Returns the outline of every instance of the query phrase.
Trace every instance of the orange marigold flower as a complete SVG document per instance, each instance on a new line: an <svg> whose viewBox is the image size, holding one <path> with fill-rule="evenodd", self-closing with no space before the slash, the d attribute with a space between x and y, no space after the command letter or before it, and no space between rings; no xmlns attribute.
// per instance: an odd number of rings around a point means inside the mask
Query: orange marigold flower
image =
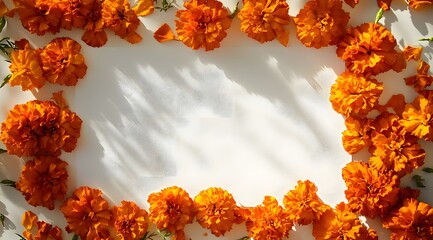
<svg viewBox="0 0 433 240"><path fill-rule="evenodd" d="M227 191L220 188L211 188L201 191L194 199L194 208L195 206L197 220L201 226L205 228L210 229L213 234L218 237L223 235L232 229L232 225L241 221L237 212L238 206L237 208L236 203L232 195Z"/></svg>
<svg viewBox="0 0 433 240"><path fill-rule="evenodd" d="M356 73L362 73L367 75L376 75L387 71L391 69L398 72L407 67L402 53L395 50L397 44L395 39L391 32L381 25L372 23L365 23L356 27L348 28L346 34L337 45L337 53L338 57L345 61L346 68L350 71Z"/></svg>
<svg viewBox="0 0 433 240"><path fill-rule="evenodd" d="M316 240L338 240L342 239L349 240L359 240L357 239L373 240L374 235L370 234L365 226L361 222L356 214L352 213L349 208L346 204L342 202L336 206L335 210L333 209L327 210L317 222L313 222L313 234Z"/></svg>
<svg viewBox="0 0 433 240"><path fill-rule="evenodd" d="M341 0L312 0L307 2L294 19L297 30L297 37L305 46L319 48L331 45L335 45L345 33L345 29L350 17L349 14L342 9L342 4Z"/></svg>
<svg viewBox="0 0 433 240"><path fill-rule="evenodd" d="M411 86L413 86L416 91L421 91L432 84L433 80L433 76L429 75L428 72L430 68L430 65L424 61L421 61L417 69L417 75L412 76L410 77L404 78L406 85Z"/></svg>
<svg viewBox="0 0 433 240"><path fill-rule="evenodd" d="M426 98L422 95L418 95L412 103L406 104L405 108L402 114L402 118L399 123L404 126L407 131L416 137L424 139L428 141L433 141L433 123L432 119L433 113L433 107L431 104L431 98Z"/></svg>
<svg viewBox="0 0 433 240"><path fill-rule="evenodd" d="M413 60L418 61L420 59L422 51L422 48L420 47L416 47L408 46L404 48L403 53L404 56L406 61Z"/></svg>
<svg viewBox="0 0 433 240"><path fill-rule="evenodd" d="M21 86L23 91L27 90L31 90L35 88L41 88L45 83L45 79L43 78L43 74L40 57L40 51L32 49L24 49L20 50L12 51L11 56L11 63L9 67L12 75L9 81L10 86Z"/></svg>
<svg viewBox="0 0 433 240"><path fill-rule="evenodd" d="M284 46L288 46L289 35L289 31L287 27L290 21L290 18L288 14L289 6L285 0L245 0L243 8L239 11L238 16L241 21L241 31L247 33L249 37L254 39L262 43L276 39Z"/></svg>
<svg viewBox="0 0 433 240"><path fill-rule="evenodd" d="M399 123L399 118L397 115L384 112L376 118L374 122L375 128L371 135L372 143L372 147L369 149L372 155L369 161L371 167L375 168L381 172L386 172L391 171L401 177L408 173L412 172L416 168L423 165L426 153L418 142L418 138L407 133L405 128Z"/></svg>
<svg viewBox="0 0 433 240"><path fill-rule="evenodd" d="M410 239L424 240L428 240L433 239L433 208L429 204L419 201L415 199L404 199L402 207L396 209L391 213L389 217L385 218L382 223L384 228L391 230L391 240Z"/></svg>
<svg viewBox="0 0 433 240"><path fill-rule="evenodd" d="M41 57L44 74L44 76L49 82L69 86L75 86L80 78L85 76L87 69L84 57L80 52L82 46L77 42L69 38L65 37L63 38L57 38L53 40L45 46L41 53Z"/></svg>
<svg viewBox="0 0 433 240"><path fill-rule="evenodd" d="M59 156L62 150L69 152L75 149L78 138L79 139L82 120L73 112L70 111L69 108L61 108L52 101L44 101L34 100L23 104L17 105L11 110L10 110L6 119L1 126L1 133L0 138L6 146L9 154L20 156L29 156L48 155Z"/></svg>
<svg viewBox="0 0 433 240"><path fill-rule="evenodd" d="M409 0L407 1L410 7L416 9L429 5L433 4L433 0Z"/></svg>
<svg viewBox="0 0 433 240"><path fill-rule="evenodd" d="M141 23L136 14L134 10L131 9L130 4L128 0L105 0L102 4L102 16L105 22L107 28L113 30L115 34L126 40L131 43L136 43L141 42L142 38L136 31L140 24Z"/></svg>
<svg viewBox="0 0 433 240"><path fill-rule="evenodd" d="M185 10L178 10L175 16L179 18L176 22L176 31L178 35L178 39L184 43L187 46L193 49L203 48L207 51L220 47L220 43L227 35L226 30L230 27L231 23L230 13L219 0L192 0L184 2Z"/></svg>
<svg viewBox="0 0 433 240"><path fill-rule="evenodd" d="M16 184L16 188L24 195L28 203L33 206L44 206L53 211L55 200L63 200L66 194L67 188L67 182L68 174L66 169L67 163L55 157L49 156L43 156L27 162L23 168L19 180Z"/></svg>
<svg viewBox="0 0 433 240"><path fill-rule="evenodd" d="M102 197L102 193L99 189L95 189L85 186L83 186L75 190L70 198L66 199L60 209L64 216L67 222L66 230L68 233L72 232L80 236L80 239L86 240L101 239L107 239L110 235L108 228L110 224L110 220L112 216L112 212L110 211L108 202Z"/></svg>
<svg viewBox="0 0 433 240"><path fill-rule="evenodd" d="M22 224L25 228L23 235L26 239L31 240L35 239L36 240L62 240L62 233L61 229L57 226L53 226L43 221L38 221L38 217L34 213L30 211L26 211L22 217ZM37 230L35 229L37 226Z"/></svg>
<svg viewBox="0 0 433 240"><path fill-rule="evenodd" d="M249 237L259 240L264 239L280 239L288 236L293 224L290 218L288 213L280 206L275 198L271 196L265 196L262 204L250 209L246 223L246 225Z"/></svg>
<svg viewBox="0 0 433 240"><path fill-rule="evenodd" d="M60 20L62 16L62 12L58 4L58 0L14 0L23 27L32 33L36 33L38 35L43 35L47 32L50 32L54 34L60 31Z"/></svg>
<svg viewBox="0 0 433 240"><path fill-rule="evenodd" d="M330 208L328 205L324 204L322 200L318 197L317 192L317 186L312 182L308 180L304 181L298 181L298 185L296 186L294 190L289 191L285 196L283 200L284 206L293 222L302 225L307 225L319 219L324 212Z"/></svg>
<svg viewBox="0 0 433 240"><path fill-rule="evenodd" d="M142 239L148 228L148 224L147 220L148 214L145 210L140 208L133 202L126 201L122 201L120 206L115 206L112 211L113 213L112 222L118 237L122 240L127 240Z"/></svg>
<svg viewBox="0 0 433 240"><path fill-rule="evenodd" d="M61 9L62 13L61 23L61 27L65 29L70 30L73 28L83 28L86 23L86 17L91 11L92 6L96 0L58 0L59 8Z"/></svg>
<svg viewBox="0 0 433 240"><path fill-rule="evenodd" d="M377 216L382 217L386 214L389 209L395 205L398 199L399 189L399 178L391 172L385 173L380 173L377 169L369 167L367 163L363 162L351 162L344 167L342 171L342 175L347 187L345 191L346 198L348 201L348 207L351 211L373 218Z"/></svg>
<svg viewBox="0 0 433 240"><path fill-rule="evenodd" d="M344 71L337 79L331 88L330 99L333 109L337 112L347 117L352 116L365 117L370 111L374 109L377 104L384 87L383 84L374 79L364 77L363 75Z"/></svg>
<svg viewBox="0 0 433 240"><path fill-rule="evenodd" d="M81 39L88 45L94 47L100 47L106 44L107 40L107 35L105 31L105 22L102 16L102 5L100 0L89 0L90 2L88 6L88 11L85 16L84 32Z"/></svg>
<svg viewBox="0 0 433 240"><path fill-rule="evenodd" d="M185 190L177 186L173 186L164 189L159 192L150 194L148 198L148 201L150 205L149 214L149 220L154 223L155 223L158 229L163 229L175 235L176 239L180 240L185 239L184 234L184 228L186 224L192 223L195 213L193 205L193 201Z"/></svg>
<svg viewBox="0 0 433 240"><path fill-rule="evenodd" d="M342 138L343 146L349 154L354 154L362 150L362 149L371 145L371 141L370 134L372 130L371 121L373 120L366 118L349 117L345 120L346 130L342 134Z"/></svg>

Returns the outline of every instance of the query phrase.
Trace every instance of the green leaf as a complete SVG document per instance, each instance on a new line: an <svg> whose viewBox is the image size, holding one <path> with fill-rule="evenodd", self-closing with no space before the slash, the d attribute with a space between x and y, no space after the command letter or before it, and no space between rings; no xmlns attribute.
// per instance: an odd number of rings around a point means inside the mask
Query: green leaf
<svg viewBox="0 0 433 240"><path fill-rule="evenodd" d="M0 214L0 222L4 228L5 226L5 224L4 223L6 218L4 217L6 216L1 213Z"/></svg>
<svg viewBox="0 0 433 240"><path fill-rule="evenodd" d="M422 38L417 41L429 41L433 42L433 37L429 37L431 38Z"/></svg>
<svg viewBox="0 0 433 240"><path fill-rule="evenodd" d="M7 150L3 149L0 148L0 154L7 153ZM1 87L0 86L0 88L1 88Z"/></svg>
<svg viewBox="0 0 433 240"><path fill-rule="evenodd" d="M8 74L3 80L2 85L1 83L0 88L4 87L9 81L12 76L12 74ZM2 152L0 149L0 154L3 153L5 152ZM7 150L2 149L2 150L7 152Z"/></svg>
<svg viewBox="0 0 433 240"><path fill-rule="evenodd" d="M231 20L232 19L236 16L239 11L239 0L236 4L235 8L231 15L230 16Z"/></svg>
<svg viewBox="0 0 433 240"><path fill-rule="evenodd" d="M21 240L26 240L23 236L17 233L14 233L21 238L19 239Z"/></svg>
<svg viewBox="0 0 433 240"><path fill-rule="evenodd" d="M426 181L419 175L416 175L412 176L412 178L415 182L417 186L418 187L422 188L426 187L423 183L423 181Z"/></svg>
<svg viewBox="0 0 433 240"><path fill-rule="evenodd" d="M0 184L2 184L6 186L9 186L15 188L16 186L15 184L17 183L11 180L5 179L1 181Z"/></svg>
<svg viewBox="0 0 433 240"><path fill-rule="evenodd" d="M427 173L433 173L433 168L427 167L425 167L421 170Z"/></svg>
<svg viewBox="0 0 433 240"><path fill-rule="evenodd" d="M143 237L142 236L141 240L153 240L153 236L154 237L158 235L154 232L151 232L147 231Z"/></svg>
<svg viewBox="0 0 433 240"><path fill-rule="evenodd" d="M154 8L161 10L160 11L160 12L164 11L165 12L169 9L173 7L174 6L173 4L175 0L171 0L170 4L167 0L163 0L162 3L162 7L157 6L157 7ZM154 1L157 2L156 0Z"/></svg>
<svg viewBox="0 0 433 240"><path fill-rule="evenodd" d="M74 234L72 238L72 240L79 240L79 236L76 234Z"/></svg>
<svg viewBox="0 0 433 240"><path fill-rule="evenodd" d="M5 27L6 23L6 19L4 16L0 18L0 32L2 32L4 27Z"/></svg>
<svg viewBox="0 0 433 240"><path fill-rule="evenodd" d="M383 17L384 9L382 8L380 8L376 15L375 22L373 23L377 24L382 17Z"/></svg>

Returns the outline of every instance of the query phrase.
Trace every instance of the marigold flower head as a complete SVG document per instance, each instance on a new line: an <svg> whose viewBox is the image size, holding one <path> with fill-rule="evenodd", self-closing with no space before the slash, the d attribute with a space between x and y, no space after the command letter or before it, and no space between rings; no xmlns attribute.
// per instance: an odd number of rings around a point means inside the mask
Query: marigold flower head
<svg viewBox="0 0 433 240"><path fill-rule="evenodd" d="M59 156L62 150L69 152L75 149L80 133L81 125L82 121L75 113L70 111L69 108L61 108L52 101L46 101L34 100L23 104L17 105L11 110L10 110L6 119L2 124L0 138L5 145L9 154L20 156L33 156L48 155Z"/></svg>
<svg viewBox="0 0 433 240"><path fill-rule="evenodd" d="M66 169L67 163L55 157L49 156L42 156L30 161L27 161L21 173L19 180L16 184L16 188L24 195L28 203L33 206L44 206L53 211L55 200L63 200L66 194L67 188L67 182L68 174Z"/></svg>
<svg viewBox="0 0 433 240"><path fill-rule="evenodd" d="M88 11L85 15L85 23L83 28L84 32L81 39L88 45L94 47L100 47L106 44L107 40L107 35L105 31L105 21L102 15L102 4L100 0L90 0L88 7Z"/></svg>
<svg viewBox="0 0 433 240"><path fill-rule="evenodd" d="M335 45L345 33L345 29L350 17L349 14L342 9L342 4L341 0L309 0L294 19L297 30L297 37L305 46L319 48L331 45Z"/></svg>
<svg viewBox="0 0 433 240"><path fill-rule="evenodd" d="M112 216L112 212L110 211L108 202L102 197L102 193L99 189L95 189L85 186L83 186L75 190L70 198L66 199L60 209L64 216L67 222L66 231L70 233L70 231L80 236L80 239L86 240L101 239L107 239L110 234L108 228L110 225L110 220Z"/></svg>
<svg viewBox="0 0 433 240"><path fill-rule="evenodd" d="M127 240L142 239L146 232L148 228L148 224L147 220L148 214L144 209L140 209L134 202L122 201L121 206L117 206L113 207L112 211L113 213L112 222L118 237L122 240Z"/></svg>
<svg viewBox="0 0 433 240"><path fill-rule="evenodd" d="M255 207L249 209L249 213L247 218L246 225L249 237L256 239L280 239L288 236L293 224L290 218L288 213L280 206L275 198L271 196L265 196L262 204Z"/></svg>
<svg viewBox="0 0 433 240"><path fill-rule="evenodd" d="M362 149L371 145L371 140L370 136L372 129L371 124L372 120L367 118L347 117L345 121L346 129L342 134L342 138L343 146L349 154L354 154L362 150Z"/></svg>
<svg viewBox="0 0 433 240"><path fill-rule="evenodd" d="M397 176L390 172L386 173L381 173L376 169L369 167L367 163L361 162L351 162L344 167L342 171L342 175L347 187L345 191L346 198L348 201L348 207L351 211L373 218L377 216L382 217L386 214L389 209L395 205L398 199L399 189L399 180Z"/></svg>
<svg viewBox="0 0 433 240"><path fill-rule="evenodd" d="M360 239L373 240L374 238L374 234L370 233L367 229L361 222L356 214L352 213L349 208L344 202L338 204L335 209L331 209L326 211L319 220L313 223L313 235L316 240L338 240L342 239L349 240L356 240Z"/></svg>
<svg viewBox="0 0 433 240"><path fill-rule="evenodd" d="M65 37L63 38L56 38L45 46L41 53L41 59L44 72L44 76L49 82L69 86L75 86L80 78L85 76L87 69L84 57L80 52L82 46L77 42L69 38Z"/></svg>
<svg viewBox="0 0 433 240"><path fill-rule="evenodd" d="M100 0L58 0L58 5L62 12L61 27L65 29L70 30L73 28L83 28L86 23L86 17L91 11L92 6L94 2Z"/></svg>
<svg viewBox="0 0 433 240"><path fill-rule="evenodd" d="M383 84L374 79L364 77L363 75L352 73L345 70L337 79L335 83L331 86L330 100L335 111L347 117L352 116L364 117L372 110L373 110L378 103L379 98L384 88Z"/></svg>
<svg viewBox="0 0 433 240"><path fill-rule="evenodd" d="M429 204L419 201L415 199L405 199L402 206L391 213L389 217L385 218L382 223L384 228L391 230L391 240L409 239L413 239L426 240L433 239L433 208Z"/></svg>
<svg viewBox="0 0 433 240"><path fill-rule="evenodd" d="M197 220L201 226L205 228L210 229L213 234L218 237L223 235L232 229L232 225L241 221L240 217L237 212L238 206L237 208L236 203L232 195L227 191L220 188L211 188L201 191L194 199L194 208L195 206Z"/></svg>
<svg viewBox="0 0 433 240"><path fill-rule="evenodd" d="M284 46L288 46L289 34L288 25L290 22L290 17L288 14L289 6L285 0L245 0L243 8L239 11L238 16L241 21L241 31L247 33L248 37L252 38L262 43L276 39Z"/></svg>
<svg viewBox="0 0 433 240"><path fill-rule="evenodd" d="M102 4L102 16L105 22L106 27L114 31L115 34L126 40L131 43L136 43L140 42L142 38L136 31L141 23L136 14L134 10L131 9L130 4L128 0L105 0Z"/></svg>
<svg viewBox="0 0 433 240"><path fill-rule="evenodd" d="M350 71L356 73L361 73L367 75L376 75L387 71L391 69L398 72L406 67L406 63L403 54L394 49L397 45L396 40L389 30L379 24L369 23L365 23L356 27L348 28L346 34L337 45L337 53L338 57L345 61L346 68Z"/></svg>
<svg viewBox="0 0 433 240"><path fill-rule="evenodd" d="M17 9L21 22L24 28L28 30L30 33L34 33L38 35L44 35L47 31L54 34L60 31L60 21L62 14L62 12L58 4L58 0L14 0L15 5Z"/></svg>
<svg viewBox="0 0 433 240"><path fill-rule="evenodd" d="M387 172L391 171L401 177L408 173L412 172L416 168L423 165L426 153L418 142L418 138L407 133L405 128L399 123L399 118L397 115L384 112L374 120L375 130L371 133L372 144L370 151L372 155L369 161L371 166L381 172Z"/></svg>
<svg viewBox="0 0 433 240"><path fill-rule="evenodd" d="M10 86L21 86L23 91L27 90L31 90L35 88L41 88L45 84L45 80L43 77L42 65L40 57L40 51L32 49L24 49L20 50L12 51L11 56L11 63L9 67L12 75L9 81Z"/></svg>
<svg viewBox="0 0 433 240"><path fill-rule="evenodd" d="M416 75L405 78L404 78L406 85L411 86L413 86L415 90L419 92L420 91L425 90L425 88L430 86L433 82L433 76L429 75L428 72L430 68L430 65L424 61L421 61L417 69L417 73Z"/></svg>
<svg viewBox="0 0 433 240"><path fill-rule="evenodd" d="M193 49L203 48L207 51L220 47L220 43L227 35L226 30L230 27L231 23L230 13L219 0L191 0L184 2L185 10L178 10L176 14L177 19L176 22L176 30L179 40L183 42L187 46Z"/></svg>
<svg viewBox="0 0 433 240"><path fill-rule="evenodd" d="M405 108L402 114L402 118L399 123L405 127L406 131L419 138L424 139L428 141L433 141L433 123L432 119L433 111L433 107L431 104L431 98L427 98L422 95L418 95L412 103L406 104Z"/></svg>
<svg viewBox="0 0 433 240"><path fill-rule="evenodd" d="M175 235L178 239L184 239L184 228L186 224L192 223L195 215L193 201L185 190L177 186L173 186L164 189L159 192L150 194L148 198L148 201L150 205L149 214L149 220L154 223L155 223L158 229L163 229Z"/></svg>
<svg viewBox="0 0 433 240"><path fill-rule="evenodd" d="M27 240L62 240L62 233L61 229L57 226L53 226L43 221L38 221L38 217L34 213L30 211L26 211L22 217L22 224L25 228L23 235Z"/></svg>
<svg viewBox="0 0 433 240"><path fill-rule="evenodd" d="M317 192L317 188L313 182L308 180L304 181L298 181L298 185L296 186L294 190L289 191L285 196L283 200L284 206L289 215L291 220L295 223L302 225L307 225L319 219L324 212L330 208L328 205L324 204L322 200L318 197Z"/></svg>

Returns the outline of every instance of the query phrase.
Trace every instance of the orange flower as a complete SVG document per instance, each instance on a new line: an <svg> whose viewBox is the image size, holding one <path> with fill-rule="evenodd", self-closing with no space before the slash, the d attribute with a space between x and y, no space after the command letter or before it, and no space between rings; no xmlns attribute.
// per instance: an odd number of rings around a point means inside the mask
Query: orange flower
<svg viewBox="0 0 433 240"><path fill-rule="evenodd" d="M350 17L349 14L342 9L342 4L341 0L309 0L294 19L297 30L297 37L305 46L319 48L331 45L335 45L345 33L345 29Z"/></svg>
<svg viewBox="0 0 433 240"><path fill-rule="evenodd" d="M245 0L243 8L239 11L238 16L241 21L241 31L247 33L249 37L254 39L262 43L276 39L284 46L288 46L289 35L289 31L287 27L290 21L290 18L288 14L289 6L285 0Z"/></svg>
<svg viewBox="0 0 433 240"><path fill-rule="evenodd" d="M42 51L41 56L42 64L44 72L44 76L49 82L69 86L75 86L77 83L79 78L83 78L85 76L87 69L85 62L84 56L80 54L81 46L78 42L66 37L62 38L57 38L48 43Z"/></svg>
<svg viewBox="0 0 433 240"><path fill-rule="evenodd" d="M389 10L392 0L377 0L377 4L379 8L381 8L385 10ZM358 4L360 0L344 0L346 4L350 5L353 8Z"/></svg>
<svg viewBox="0 0 433 240"><path fill-rule="evenodd" d="M85 16L85 24L83 28L84 32L81 39L88 45L94 47L100 47L106 44L107 40L107 36L105 30L105 22L102 16L102 6L100 0L90 0L89 4L87 5L89 10Z"/></svg>
<svg viewBox="0 0 433 240"><path fill-rule="evenodd" d="M86 17L91 11L92 6L95 0L58 0L59 8L61 9L62 13L61 23L61 27L65 29L70 30L73 28L83 28L86 23Z"/></svg>
<svg viewBox="0 0 433 240"><path fill-rule="evenodd" d="M406 61L413 60L418 61L420 59L422 51L422 48L420 47L416 47L408 46L404 48L403 53Z"/></svg>
<svg viewBox="0 0 433 240"><path fill-rule="evenodd" d="M433 4L433 0L408 0L408 2L409 6L415 9L419 9L418 8Z"/></svg>
<svg viewBox="0 0 433 240"><path fill-rule="evenodd" d="M80 239L86 240L101 239L108 239L110 234L108 229L110 220L112 213L109 209L109 203L102 197L102 193L99 189L95 189L85 186L83 186L75 190L70 198L67 199L62 205L60 209L66 219L67 223L66 230L68 233L72 232L80 236Z"/></svg>
<svg viewBox="0 0 433 240"><path fill-rule="evenodd" d="M372 132L371 136L372 142L372 147L369 149L372 155L369 161L371 166L381 172L386 172L391 171L401 177L408 173L412 172L416 168L423 165L426 153L418 142L418 138L406 133L406 131L404 127L400 125L398 116L394 114L390 114L386 112L377 117L374 124L376 130Z"/></svg>
<svg viewBox="0 0 433 240"><path fill-rule="evenodd" d="M9 67L12 75L8 83L12 86L20 85L23 91L27 90L31 90L35 88L40 88L46 83L43 77L43 73L41 65L40 54L40 50L26 49L21 50L12 51L11 56L11 63Z"/></svg>
<svg viewBox="0 0 433 240"><path fill-rule="evenodd" d="M301 225L307 225L319 219L324 212L330 208L328 205L324 204L322 200L318 197L317 192L317 188L313 182L308 180L304 181L298 181L298 185L296 186L294 190L289 191L285 196L283 200L284 206L290 216L290 219L294 222Z"/></svg>
<svg viewBox="0 0 433 240"><path fill-rule="evenodd" d="M399 181L398 177L390 172L386 173L382 173L373 168L369 167L367 163L361 162L351 162L344 167L342 171L342 175L347 187L345 191L346 198L348 201L348 208L352 211L374 219L376 216L383 217L391 207L395 205L398 199L399 189Z"/></svg>
<svg viewBox="0 0 433 240"><path fill-rule="evenodd" d="M342 202L336 206L335 210L331 209L326 211L319 220L313 223L313 234L316 240L338 240L342 239L349 240L359 240L357 239L374 240L374 232L369 232L366 227L362 224L357 215L351 212L346 204Z"/></svg>
<svg viewBox="0 0 433 240"><path fill-rule="evenodd" d="M185 239L184 232L184 228L186 224L192 223L195 215L193 204L193 201L185 190L176 186L171 186L173 187L166 188L157 193L149 194L148 201L150 205L149 214L149 220L156 224L157 228L166 230L170 233L175 234L176 239L180 240Z"/></svg>
<svg viewBox="0 0 433 240"><path fill-rule="evenodd" d="M371 145L371 141L370 134L372 130L371 119L363 118L349 117L345 120L346 130L342 134L342 139L343 145L346 151L350 154L354 154L362 150L362 149Z"/></svg>
<svg viewBox="0 0 433 240"><path fill-rule="evenodd" d="M373 110L378 103L379 98L383 90L383 84L374 79L364 77L363 75L352 73L345 70L337 79L331 88L330 100L335 111L347 117L354 116L364 117L372 110Z"/></svg>
<svg viewBox="0 0 433 240"><path fill-rule="evenodd" d="M429 240L433 239L433 208L429 204L419 201L415 199L405 199L403 202L403 206L398 209L394 210L388 217L383 220L383 227L387 229L391 230L391 240L410 239L425 240Z"/></svg>
<svg viewBox="0 0 433 240"><path fill-rule="evenodd" d="M229 11L224 7L222 3L217 0L193 0L184 2L185 10L178 10L175 16L179 18L176 22L176 31L178 35L178 39L182 41L187 46L193 49L203 48L207 51L220 47L220 43L227 35L226 30L231 26L231 20Z"/></svg>
<svg viewBox="0 0 433 240"><path fill-rule="evenodd" d="M61 229L57 226L52 227L54 226L43 221L38 221L38 217L32 212L31 211L27 211L23 214L22 219L22 224L25 228L23 235L27 240L62 240L62 233ZM34 234L35 227L37 227L36 234Z"/></svg>
<svg viewBox="0 0 433 240"><path fill-rule="evenodd" d="M48 155L59 156L62 150L69 152L75 149L78 138L79 139L82 120L74 113L67 108L61 108L53 102L49 101L44 101L34 100L20 105L16 105L13 109L9 111L7 118L2 124L0 138L6 146L9 154L20 156L27 156Z"/></svg>
<svg viewBox="0 0 433 240"><path fill-rule="evenodd" d="M33 206L44 206L53 211L55 200L63 200L66 194L67 188L67 182L68 174L66 169L67 163L55 157L49 156L43 156L27 162L23 168L19 180L16 184L16 188L24 195L28 203Z"/></svg>
<svg viewBox="0 0 433 240"><path fill-rule="evenodd" d="M431 105L431 98L426 98L422 95L418 95L412 103L406 104L404 111L402 114L402 118L399 123L404 126L407 131L416 137L424 139L428 141L433 141L433 119L432 121L433 108Z"/></svg>
<svg viewBox="0 0 433 240"><path fill-rule="evenodd" d="M347 29L347 33L337 45L337 53L338 57L345 61L346 68L350 71L356 73L362 73L368 75L376 75L387 71L391 69L395 71L399 72L407 66L402 53L398 52L394 49L397 45L395 38L386 28L379 24L365 23L359 26Z"/></svg>
<svg viewBox="0 0 433 240"><path fill-rule="evenodd" d="M14 0L21 21L24 28L30 32L39 35L43 35L47 32L56 33L60 31L60 21L62 14L62 12L58 4L58 0Z"/></svg>
<svg viewBox="0 0 433 240"><path fill-rule="evenodd" d="M417 69L417 75L412 76L410 77L404 78L406 85L411 86L413 86L416 91L421 91L432 84L433 80L433 76L429 75L428 72L430 68L430 65L424 61L421 61Z"/></svg>
<svg viewBox="0 0 433 240"><path fill-rule="evenodd" d="M200 192L194 199L194 206L197 212L196 214L197 220L201 226L205 228L210 229L213 234L218 237L223 235L227 232L231 230L234 223L240 223L241 220L237 212L238 208L235 201L230 193L220 188L210 188Z"/></svg>
<svg viewBox="0 0 433 240"><path fill-rule="evenodd" d="M112 211L113 215L112 219L114 227L118 237L122 240L128 240L141 239L147 231L148 225L147 219L148 213L144 209L140 209L134 202L122 201L121 206L115 206Z"/></svg>
<svg viewBox="0 0 433 240"><path fill-rule="evenodd" d="M102 16L106 24L106 27L114 31L115 34L126 40L131 43L136 43L141 42L142 38L136 31L140 24L140 20L139 20L135 11L131 9L130 4L128 0L104 0L102 4Z"/></svg>
<svg viewBox="0 0 433 240"><path fill-rule="evenodd" d="M266 239L280 239L284 237L288 237L290 231L292 227L292 223L290 220L289 214L280 206L275 198L271 196L265 196L262 204L250 209L249 215L246 222L246 225L249 237L259 240Z"/></svg>

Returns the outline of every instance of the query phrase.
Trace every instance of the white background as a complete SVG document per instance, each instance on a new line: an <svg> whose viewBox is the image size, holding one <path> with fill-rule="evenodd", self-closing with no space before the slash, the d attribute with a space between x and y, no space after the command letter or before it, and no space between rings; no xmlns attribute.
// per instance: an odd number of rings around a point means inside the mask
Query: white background
<svg viewBox="0 0 433 240"><path fill-rule="evenodd" d="M68 197L79 186L88 186L101 189L112 205L118 205L123 200L133 201L148 210L147 196L173 184L182 187L193 197L200 191L210 187L221 187L232 193L239 205L252 206L260 204L266 194L275 196L281 204L284 195L296 185L296 181L309 179L317 184L319 197L332 206L344 200L345 185L341 177L341 169L353 158L342 149L341 132L345 129L343 118L333 111L328 100L330 87L340 73L344 71L344 63L336 57L334 46L317 50L304 47L296 38L294 26L291 22L289 46L284 48L277 41L261 44L249 38L239 30L240 22L235 18L221 47L211 52L195 51L176 41L160 44L153 39L152 34L161 24L167 22L174 28L175 8L164 13L156 12L144 18L138 32L144 37L141 43L132 45L109 32L109 42L100 49L88 47L80 40L81 31L62 31L55 36L50 34L40 37L30 34L22 28L17 18L11 19L2 35L13 39L28 38L35 47L42 47L55 37L69 36L81 43L88 67L88 73L75 88L47 85L38 91L22 92L20 88L6 86L0 90L0 121L4 121L7 113L13 106L34 99L47 100L53 91L63 90L69 106L84 120L78 146L74 152L61 154L61 158L69 163ZM419 11L408 10L404 1L394 1L391 9L380 22L392 31L401 47L421 44L424 48L423 59L431 64L433 56L432 44L417 42L420 37L433 36L433 6ZM41 207L30 207L18 191L4 186L0 188L0 212L7 216L5 229L0 229L0 239L19 239L13 234L22 232L21 217L24 211L31 210L48 222L64 227L66 223L58 209L51 211ZM411 62L403 73L387 72L376 77L386 85L381 102L396 92L404 92L409 102L416 96L413 90L405 86L403 78L416 73L416 62ZM374 21L377 9L375 1L362 1L354 10L344 6L351 14L350 25L356 26L364 22ZM0 156L0 179L18 180L24 160L4 154ZM187 236L195 240L216 238L196 224L186 228ZM302 226L290 231L290 239L313 239L310 226ZM433 198L428 196L433 186L433 176L416 171L427 179L427 188L422 190L421 200L433 203ZM238 226L223 239L237 239L246 235L245 226ZM306 1L289 1L291 16L295 16ZM423 143L428 153L426 165L433 166L430 153L433 149L430 143ZM0 70L1 76L9 74L8 64L2 61ZM381 239L389 239L389 232L379 229ZM413 186L408 175L402 184ZM232 10L236 2L225 2L226 6ZM367 220L368 224L377 226L378 221Z"/></svg>

